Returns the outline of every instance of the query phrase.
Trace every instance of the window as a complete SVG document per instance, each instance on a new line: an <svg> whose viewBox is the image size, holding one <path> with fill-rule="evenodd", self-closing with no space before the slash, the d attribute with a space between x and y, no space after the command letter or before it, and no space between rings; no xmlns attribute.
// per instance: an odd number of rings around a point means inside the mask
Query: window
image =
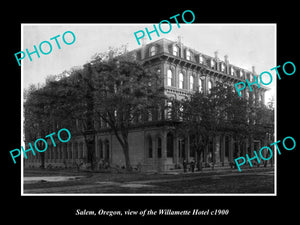
<svg viewBox="0 0 300 225"><path fill-rule="evenodd" d="M214 60L212 58L210 61L211 68L214 68L215 64Z"/></svg>
<svg viewBox="0 0 300 225"><path fill-rule="evenodd" d="M203 80L202 82L201 78L199 78L199 92L202 92L203 90L202 85L203 87Z"/></svg>
<svg viewBox="0 0 300 225"><path fill-rule="evenodd" d="M103 159L103 145L101 140L99 140L98 143L98 157L101 159Z"/></svg>
<svg viewBox="0 0 300 225"><path fill-rule="evenodd" d="M179 88L183 89L184 87L184 78L182 73L179 73Z"/></svg>
<svg viewBox="0 0 300 225"><path fill-rule="evenodd" d="M246 99L249 100L249 92L247 91L246 90L245 95Z"/></svg>
<svg viewBox="0 0 300 225"><path fill-rule="evenodd" d="M158 137L157 140L157 157L160 158L162 157L162 141L160 137Z"/></svg>
<svg viewBox="0 0 300 225"><path fill-rule="evenodd" d="M199 63L203 63L203 56L201 55L199 55Z"/></svg>
<svg viewBox="0 0 300 225"><path fill-rule="evenodd" d="M243 70L240 70L240 78L243 78Z"/></svg>
<svg viewBox="0 0 300 225"><path fill-rule="evenodd" d="M193 90L194 88L194 78L191 74L190 79L190 90Z"/></svg>
<svg viewBox="0 0 300 225"><path fill-rule="evenodd" d="M178 47L174 45L173 48L173 55L178 56L179 56L179 48Z"/></svg>
<svg viewBox="0 0 300 225"><path fill-rule="evenodd" d="M153 152L152 143L152 139L150 135L148 138L148 157L151 158L153 157Z"/></svg>
<svg viewBox="0 0 300 225"><path fill-rule="evenodd" d="M186 50L186 58L187 60L191 60L191 54L189 50Z"/></svg>
<svg viewBox="0 0 300 225"><path fill-rule="evenodd" d="M174 147L174 137L172 133L168 133L167 136L167 157L173 157Z"/></svg>
<svg viewBox="0 0 300 225"><path fill-rule="evenodd" d="M208 81L208 90L209 94L212 87L212 82L210 81Z"/></svg>
<svg viewBox="0 0 300 225"><path fill-rule="evenodd" d="M154 46L153 45L150 49L150 56L154 56L156 53L156 47Z"/></svg>
<svg viewBox="0 0 300 225"><path fill-rule="evenodd" d="M148 117L148 121L152 121L153 119L152 114L152 110L150 109L147 110Z"/></svg>
<svg viewBox="0 0 300 225"><path fill-rule="evenodd" d="M182 104L180 104L179 108L178 117L181 122L183 119L184 108Z"/></svg>
<svg viewBox="0 0 300 225"><path fill-rule="evenodd" d="M172 117L172 103L173 102L169 101L167 103L167 119L171 119Z"/></svg>
<svg viewBox="0 0 300 225"><path fill-rule="evenodd" d="M167 85L170 86L174 86L173 83L173 74L171 70L168 70L167 73Z"/></svg>
<svg viewBox="0 0 300 225"><path fill-rule="evenodd" d="M110 159L109 155L110 151L109 148L110 150L109 141L107 140L104 141L105 155L105 160L108 161L109 161L109 157Z"/></svg>
<svg viewBox="0 0 300 225"><path fill-rule="evenodd" d="M235 75L235 71L233 65L231 68L231 75L234 76Z"/></svg>
<svg viewBox="0 0 300 225"><path fill-rule="evenodd" d="M225 72L225 64L223 63L221 63L221 71L224 72Z"/></svg>

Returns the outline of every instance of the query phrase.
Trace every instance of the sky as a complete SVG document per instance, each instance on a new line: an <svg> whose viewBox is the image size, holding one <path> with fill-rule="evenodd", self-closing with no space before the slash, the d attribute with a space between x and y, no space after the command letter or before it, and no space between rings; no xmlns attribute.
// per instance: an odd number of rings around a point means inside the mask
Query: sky
<svg viewBox="0 0 300 225"><path fill-rule="evenodd" d="M49 75L56 75L75 66L81 66L87 62L95 53L107 51L109 47L120 47L126 44L129 51L140 47L135 39L134 32L141 30L145 31L146 26L149 31L153 30L153 24L158 26L159 21L152 24L22 24L21 51L26 49L30 52L34 51L34 45L38 48L39 44L44 41L49 41L52 45L52 52L47 55L40 54L40 58L35 54L31 54L32 60L31 62L27 56L21 61L22 67L23 88L28 88L29 84L45 83L45 78ZM207 55L214 56L214 52L218 50L218 57L224 61L224 55L228 55L229 62L236 66L252 71L252 66L255 66L256 73L259 74L264 71L269 71L276 78L275 71L270 71L270 69L276 66L276 24L188 24L180 23L180 28L174 23L170 32L166 34L161 33L159 38L155 32L151 34L152 40L145 36L145 42L148 43L163 38L175 41L180 35L184 45L202 53ZM70 45L66 45L62 39L62 35L67 31L72 31L76 38L74 43ZM267 87L271 88L270 92L266 94L266 103L271 94L275 95L276 79L273 79L273 82ZM49 39L58 35L61 35L57 39L60 45L61 49L58 48L54 40ZM66 35L66 41L72 41L71 35ZM44 51L47 52L47 45L43 45ZM167 31L169 27L162 27L163 30Z"/></svg>

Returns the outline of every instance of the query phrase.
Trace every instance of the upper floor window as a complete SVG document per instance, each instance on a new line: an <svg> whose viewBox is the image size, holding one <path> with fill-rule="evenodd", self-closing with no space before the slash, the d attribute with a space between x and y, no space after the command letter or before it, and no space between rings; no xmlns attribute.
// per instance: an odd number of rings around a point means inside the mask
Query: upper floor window
<svg viewBox="0 0 300 225"><path fill-rule="evenodd" d="M156 47L154 46L153 45L150 49L150 56L154 56L156 53Z"/></svg>
<svg viewBox="0 0 300 225"><path fill-rule="evenodd" d="M153 152L152 143L152 139L150 135L147 139L148 144L147 142L148 146L148 157L151 158L153 157Z"/></svg>
<svg viewBox="0 0 300 225"><path fill-rule="evenodd" d="M242 79L244 74L242 68L240 71L240 79L241 77Z"/></svg>
<svg viewBox="0 0 300 225"><path fill-rule="evenodd" d="M191 74L190 79L190 90L193 90L194 88L194 78Z"/></svg>
<svg viewBox="0 0 300 225"><path fill-rule="evenodd" d="M211 68L214 68L215 64L215 62L212 58L210 61Z"/></svg>
<svg viewBox="0 0 300 225"><path fill-rule="evenodd" d="M202 85L203 87L203 82L199 77L199 92L202 92L203 90Z"/></svg>
<svg viewBox="0 0 300 225"><path fill-rule="evenodd" d="M209 94L212 87L212 82L210 81L208 81L208 90Z"/></svg>
<svg viewBox="0 0 300 225"><path fill-rule="evenodd" d="M179 73L179 88L183 89L184 87L184 78L182 73Z"/></svg>
<svg viewBox="0 0 300 225"><path fill-rule="evenodd" d="M173 74L171 70L169 69L167 72L167 85L170 86L174 86L173 81Z"/></svg>
<svg viewBox="0 0 300 225"><path fill-rule="evenodd" d="M235 71L233 65L231 68L231 75L234 76L235 75Z"/></svg>
<svg viewBox="0 0 300 225"><path fill-rule="evenodd" d="M245 94L246 100L249 100L249 92L247 91L245 91Z"/></svg>
<svg viewBox="0 0 300 225"><path fill-rule="evenodd" d="M191 52L188 50L186 50L186 58L187 60L191 60Z"/></svg>
<svg viewBox="0 0 300 225"><path fill-rule="evenodd" d="M179 56L179 49L175 44L173 47L173 55L178 56Z"/></svg>
<svg viewBox="0 0 300 225"><path fill-rule="evenodd" d="M225 64L223 63L221 63L221 71L224 72L225 72Z"/></svg>
<svg viewBox="0 0 300 225"><path fill-rule="evenodd" d="M199 63L203 63L204 59L203 61L203 56L201 55L199 55Z"/></svg>
<svg viewBox="0 0 300 225"><path fill-rule="evenodd" d="M169 101L167 103L167 108L166 112L167 116L166 114L167 119L171 119L172 117L172 106L173 108L172 103L173 102Z"/></svg>

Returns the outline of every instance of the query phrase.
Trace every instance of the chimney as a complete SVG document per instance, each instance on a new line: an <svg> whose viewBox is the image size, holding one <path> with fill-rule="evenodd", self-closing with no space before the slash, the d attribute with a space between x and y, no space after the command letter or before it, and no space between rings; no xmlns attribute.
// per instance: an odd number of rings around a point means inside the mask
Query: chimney
<svg viewBox="0 0 300 225"><path fill-rule="evenodd" d="M182 40L183 42L183 37L179 35L178 38L178 42L177 40L180 50L179 51L179 55L180 57L184 57L183 54L183 47Z"/></svg>
<svg viewBox="0 0 300 225"><path fill-rule="evenodd" d="M179 35L177 38L178 38L178 43L181 44L182 44L182 38L183 40L182 36Z"/></svg>
<svg viewBox="0 0 300 225"><path fill-rule="evenodd" d="M255 66L252 66L252 73L255 74L256 74L255 70Z"/></svg>
<svg viewBox="0 0 300 225"><path fill-rule="evenodd" d="M142 38L141 43L142 41L142 46L143 48L146 44L146 42L145 38Z"/></svg>
<svg viewBox="0 0 300 225"><path fill-rule="evenodd" d="M214 54L215 54L215 58L218 59L218 51L215 51Z"/></svg>
<svg viewBox="0 0 300 225"><path fill-rule="evenodd" d="M142 42L141 40L142 44L141 49L141 59L143 60L145 58L146 54L146 42L145 38L142 38Z"/></svg>
<svg viewBox="0 0 300 225"><path fill-rule="evenodd" d="M229 63L228 59L228 55L225 55L224 58L225 63L228 64Z"/></svg>

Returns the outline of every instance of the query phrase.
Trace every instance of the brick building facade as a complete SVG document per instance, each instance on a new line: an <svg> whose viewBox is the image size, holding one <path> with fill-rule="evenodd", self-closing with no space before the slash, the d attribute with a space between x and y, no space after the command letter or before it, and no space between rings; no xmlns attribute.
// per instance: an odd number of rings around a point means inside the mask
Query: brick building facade
<svg viewBox="0 0 300 225"><path fill-rule="evenodd" d="M217 51L213 57L201 53L184 45L180 40L176 41L172 41L165 39L160 40L150 43L130 52L137 60L142 61L144 65L153 67L158 70L164 82L164 91L166 96L179 100L189 95L197 90L206 93L215 85L217 81L226 83L233 86L235 83L247 80L254 82L253 76L257 76L254 70L249 71L230 64L227 56L222 60L218 57ZM181 167L184 159L189 161L196 158L195 153L190 147L190 136L180 136L172 123L168 123L169 116L167 110L155 117L149 116L145 119L143 124L131 129L129 136L130 159L133 167L139 168L144 171L163 171ZM266 140L245 141L243 146L239 146L232 136L220 133L219 135L212 137L209 144L204 150L201 160L205 165L224 166L228 166L233 160L233 150L237 147L242 154L253 152L254 149L258 149L266 144ZM83 136L74 135L68 143L62 143L54 147L49 140L48 150L45 153L45 166L50 165L56 167L73 167L75 162L85 161L87 153ZM125 166L124 154L120 145L115 136L106 126L97 129L95 145L96 153L96 160L98 166L105 164L118 167ZM265 100L265 94L266 88L262 87L260 89L253 85L254 92L250 92L247 88L242 91L242 97L245 98L253 104L263 104ZM26 166L40 166L39 154L24 160Z"/></svg>

